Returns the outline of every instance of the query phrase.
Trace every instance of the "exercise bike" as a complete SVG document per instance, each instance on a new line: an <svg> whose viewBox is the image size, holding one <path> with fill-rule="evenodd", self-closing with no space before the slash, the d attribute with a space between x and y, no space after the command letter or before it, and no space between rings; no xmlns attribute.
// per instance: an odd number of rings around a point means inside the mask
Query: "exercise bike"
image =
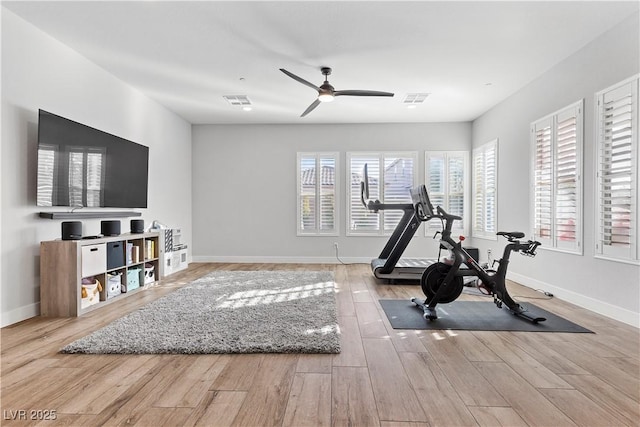
<svg viewBox="0 0 640 427"><path fill-rule="evenodd" d="M410 300L423 310L423 318L430 320L437 320L436 307L438 303L448 303L458 299L464 287L463 276L477 276L478 288L484 293L492 296L497 307L502 308L503 302L513 314L537 324L547 318L533 316L522 306L512 299L507 290L505 280L510 256L512 252L517 252L523 255L534 257L540 242L529 240L522 242L518 239L525 237L523 232L498 232L497 235L505 237L508 242L504 249L497 271L482 267L462 246L463 235L457 243L451 236L451 232L454 222L463 218L448 213L439 206L433 211L425 185L412 189L411 193L416 215L422 222L437 218L443 222L443 230L435 233L434 238L440 233L440 247L448 250L450 255L447 262L437 262L428 267L422 275L421 286L427 300L421 301L416 298ZM468 268L464 269L460 267L464 263Z"/></svg>

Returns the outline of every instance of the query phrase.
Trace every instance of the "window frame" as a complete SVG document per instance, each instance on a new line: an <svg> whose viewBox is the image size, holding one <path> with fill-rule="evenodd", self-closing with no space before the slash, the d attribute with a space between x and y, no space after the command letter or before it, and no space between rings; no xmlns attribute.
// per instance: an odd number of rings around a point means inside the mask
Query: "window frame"
<svg viewBox="0 0 640 427"><path fill-rule="evenodd" d="M471 167L472 180L471 221L471 232L473 238L479 238L489 240L497 241L498 213L498 180L499 150L498 139L496 138L477 147L472 150ZM475 228L478 222L477 215L478 208L477 203L478 197L478 193L477 160L478 156L482 154L484 170L486 170L485 160L487 153L494 150L494 174L493 179L495 183L495 187L493 193L493 231L487 231L485 227L481 229ZM487 206L487 195L483 189L480 193L483 199L483 206ZM486 207L483 213L483 217L488 217ZM487 181L487 177L483 174L483 182ZM480 188L486 188L484 185Z"/></svg>
<svg viewBox="0 0 640 427"><path fill-rule="evenodd" d="M354 156L369 157L376 157L380 165L384 165L385 159L390 157L409 158L413 159L413 168L412 187L416 187L419 172L418 151L352 151L346 153L346 205L346 236L391 236L394 230L385 230L384 223L385 215L383 210L376 213L371 212L370 215L375 215L379 216L378 225L378 230L355 231L351 227L351 223L352 213L351 209L352 205L351 192L352 192L351 183L352 178L351 161ZM379 180L379 188L384 188L384 173ZM378 197L384 204L384 190ZM409 199L406 203L412 203Z"/></svg>
<svg viewBox="0 0 640 427"><path fill-rule="evenodd" d="M619 262L640 265L640 239L637 235L640 231L640 181L639 177L640 151L638 147L640 127L640 73L595 93L595 107L594 164L595 177L594 181L595 195L594 208L595 212L594 231L594 257ZM617 91L623 91L626 86L630 86L629 91L631 97L630 130L630 170L630 183L631 187L630 198L630 220L631 224L630 235L630 242L628 248L603 245L601 237L601 228L604 220L602 210L602 190L601 181L602 177L601 166L604 127L603 126L604 100L606 96Z"/></svg>
<svg viewBox="0 0 640 427"><path fill-rule="evenodd" d="M453 157L462 157L463 165L463 189L462 193L463 201L463 216L463 221L456 221L457 226L451 231L456 234L469 235L470 229L470 220L471 214L470 205L471 193L470 178L471 174L470 167L470 151L451 151L435 150L433 151L426 151L424 156L425 184L432 203L434 199L432 195L430 184L430 158L439 157L443 158L445 166L444 175L444 194L445 206L441 206L444 210L450 213L449 200L448 196L450 187L449 180L449 160ZM424 234L428 237L432 237L434 232L441 230L441 225L434 222L430 222L425 225Z"/></svg>
<svg viewBox="0 0 640 427"><path fill-rule="evenodd" d="M340 157L338 152L298 152L296 158L296 210L297 236L313 237L314 236L339 236L339 211L340 189L340 176L339 159ZM333 159L335 163L334 174L334 199L333 203L334 211L334 224L333 229L323 231L320 227L320 216L316 210L315 221L315 227L313 231L303 229L302 224L303 220L302 215L301 203L302 201L301 162L304 157L315 159L316 177L318 177L317 170L322 168L321 159L325 158L329 158ZM316 179L314 194L316 208L321 206L321 190L322 184L321 179Z"/></svg>
<svg viewBox="0 0 640 427"><path fill-rule="evenodd" d="M584 100L581 99L553 113L534 121L530 124L531 140L531 173L532 191L530 196L531 230L533 238L541 242L541 249L556 251L579 255L583 254L584 229L583 224L584 213L583 204L584 197L583 172L584 136ZM559 197L558 185L559 129L559 124L575 117L575 187L576 191L575 210L575 243L570 243L562 241L558 227L558 214L554 208ZM549 204L550 208L550 234L548 238L542 237L537 231L536 199L537 195L536 163L537 159L537 133L541 126L549 126L550 150L549 184L550 188Z"/></svg>

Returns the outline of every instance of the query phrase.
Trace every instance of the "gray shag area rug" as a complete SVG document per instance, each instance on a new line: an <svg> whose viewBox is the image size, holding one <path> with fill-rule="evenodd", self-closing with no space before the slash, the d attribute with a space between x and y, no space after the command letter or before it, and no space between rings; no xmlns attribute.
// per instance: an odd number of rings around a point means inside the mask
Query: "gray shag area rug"
<svg viewBox="0 0 640 427"><path fill-rule="evenodd" d="M340 353L340 344L333 272L320 271L215 271L161 298L62 348L61 353L121 354L201 354L224 353Z"/></svg>

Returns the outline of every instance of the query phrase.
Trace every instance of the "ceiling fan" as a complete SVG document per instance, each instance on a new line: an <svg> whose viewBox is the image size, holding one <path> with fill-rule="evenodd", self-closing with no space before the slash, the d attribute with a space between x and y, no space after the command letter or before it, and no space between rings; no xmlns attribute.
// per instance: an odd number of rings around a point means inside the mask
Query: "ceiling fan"
<svg viewBox="0 0 640 427"><path fill-rule="evenodd" d="M321 72L325 77L324 83L319 87L284 69L280 69L283 73L295 80L318 91L318 98L300 115L303 117L310 113L313 110L322 102L331 102L337 96L380 96L393 97L394 93L378 91L362 90L335 90L333 86L329 83L327 78L331 73L331 68L327 67L322 67Z"/></svg>

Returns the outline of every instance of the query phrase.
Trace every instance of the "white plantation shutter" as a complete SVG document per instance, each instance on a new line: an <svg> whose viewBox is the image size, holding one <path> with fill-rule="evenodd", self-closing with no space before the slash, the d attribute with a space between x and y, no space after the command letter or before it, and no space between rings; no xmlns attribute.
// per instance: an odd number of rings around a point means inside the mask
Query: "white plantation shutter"
<svg viewBox="0 0 640 427"><path fill-rule="evenodd" d="M485 207L484 186L484 157L481 152L476 152L474 149L473 156L473 219L472 232L474 236L480 237L484 230Z"/></svg>
<svg viewBox="0 0 640 427"><path fill-rule="evenodd" d="M321 231L335 231L336 209L336 199L335 195L336 185L335 181L336 167L336 157L328 157L320 156L320 185L319 189L320 207L319 227Z"/></svg>
<svg viewBox="0 0 640 427"><path fill-rule="evenodd" d="M426 174L426 185L430 201L434 207L439 206L446 208L445 196L446 192L446 156L444 152L440 153L427 153L425 166Z"/></svg>
<svg viewBox="0 0 640 427"><path fill-rule="evenodd" d="M555 183L555 210L554 215L555 243L557 248L575 251L581 251L581 238L580 233L582 217L581 212L582 194L581 176L582 130L582 100L578 105L571 107L558 114L556 119L555 140L555 163L554 167Z"/></svg>
<svg viewBox="0 0 640 427"><path fill-rule="evenodd" d="M552 228L552 197L553 193L552 189L553 185L552 168L553 161L552 154L552 143L551 139L552 131L552 120L550 118L533 125L535 154L534 157L534 236L546 246L548 246L551 240Z"/></svg>
<svg viewBox="0 0 640 427"><path fill-rule="evenodd" d="M383 180L384 190L383 199L384 203L397 204L412 203L410 191L414 184L414 172L415 158L402 156L384 155L384 173ZM397 210L388 210L383 212L384 231L393 231L402 217L404 212Z"/></svg>
<svg viewBox="0 0 640 427"><path fill-rule="evenodd" d="M349 185L349 200L348 223L347 228L348 232L363 233L377 232L379 229L381 214L371 212L362 205L361 200L361 191L360 184L363 178L364 165L367 164L367 170L369 186L369 196L371 200L381 200L379 188L380 181L379 176L379 156L374 154L370 155L348 154L347 162L349 169L348 173Z"/></svg>
<svg viewBox="0 0 640 427"><path fill-rule="evenodd" d="M497 214L497 147L498 141L496 139L473 150L473 186L472 233L474 237L480 237L496 240Z"/></svg>
<svg viewBox="0 0 640 427"><path fill-rule="evenodd" d="M558 112L532 123L531 127L533 151L533 186L533 230L535 238L541 242L545 248L556 248L573 252L581 252L582 192L581 178L582 172L581 156L583 144L582 131L583 124L582 109L583 102L580 101Z"/></svg>
<svg viewBox="0 0 640 427"><path fill-rule="evenodd" d="M336 203L337 179L337 153L297 153L297 194L298 198L297 209L298 235L338 235L336 219L337 215Z"/></svg>
<svg viewBox="0 0 640 427"><path fill-rule="evenodd" d="M425 153L425 169L426 177L425 181L430 200L434 207L440 206L449 213L462 217L463 221L456 221L452 232L466 234L466 213L465 204L468 199L468 187L466 183L468 172L469 157L468 152L454 152L437 151ZM442 229L442 224L436 221L429 221L425 229L426 235L433 235L433 232Z"/></svg>
<svg viewBox="0 0 640 427"><path fill-rule="evenodd" d="M448 195L447 202L448 212L459 216L464 219L456 224L460 225L456 229L465 230L464 224L466 211L465 206L465 193L467 190L466 180L468 167L468 152L450 153L448 156L447 173Z"/></svg>
<svg viewBox="0 0 640 427"><path fill-rule="evenodd" d="M638 252L638 98L638 78L636 77L613 88L597 94L598 111L597 148L597 185L598 209L597 213L598 223L596 245L596 253L617 259L636 260L640 258Z"/></svg>
<svg viewBox="0 0 640 427"><path fill-rule="evenodd" d="M350 178L349 189L349 211L347 217L348 224L347 229L349 235L373 234L377 235L390 234L394 230L402 216L403 212L395 210L380 211L376 213L371 212L362 205L360 183L362 179L364 166L366 163L369 180L369 195L370 199L392 204L411 203L410 189L415 185L415 169L417 162L417 153L347 153L348 174Z"/></svg>

